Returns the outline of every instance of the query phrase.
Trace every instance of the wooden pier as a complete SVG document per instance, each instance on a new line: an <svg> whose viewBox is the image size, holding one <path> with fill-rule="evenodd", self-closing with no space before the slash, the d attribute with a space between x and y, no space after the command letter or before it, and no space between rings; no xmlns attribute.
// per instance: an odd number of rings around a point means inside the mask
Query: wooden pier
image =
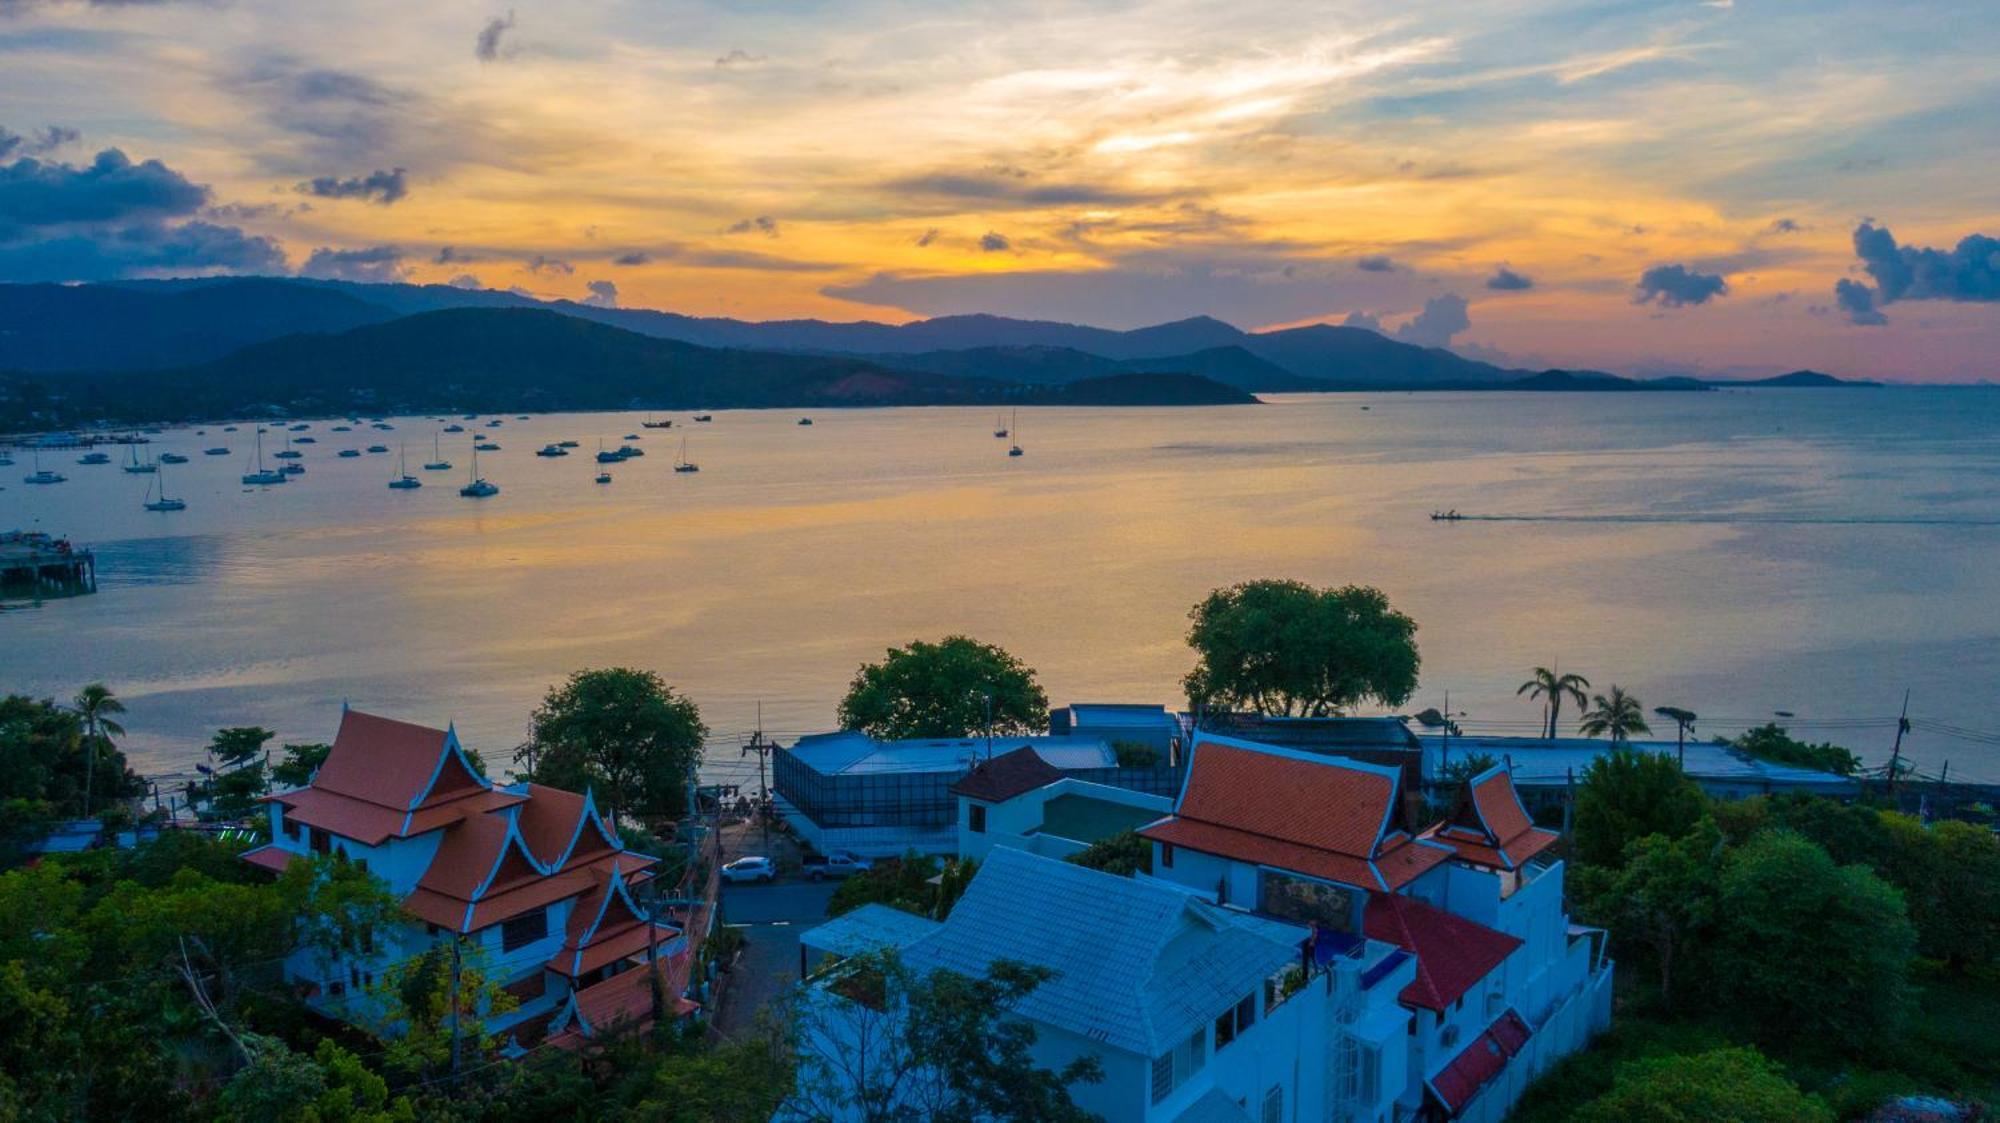
<svg viewBox="0 0 2000 1123"><path fill-rule="evenodd" d="M68 540L36 532L0 532L0 595L31 598L35 600L82 595L96 592L97 587L93 551L75 548Z"/></svg>

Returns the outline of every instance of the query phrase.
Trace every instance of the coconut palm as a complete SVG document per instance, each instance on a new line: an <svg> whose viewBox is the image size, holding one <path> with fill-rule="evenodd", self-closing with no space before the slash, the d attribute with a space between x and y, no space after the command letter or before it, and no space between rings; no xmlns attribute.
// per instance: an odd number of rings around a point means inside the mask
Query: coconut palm
<svg viewBox="0 0 2000 1123"><path fill-rule="evenodd" d="M1546 722L1544 737L1553 740L1556 736L1560 711L1564 697L1573 698L1579 710L1589 703L1584 691L1591 685L1588 679L1578 674L1560 674L1546 667L1536 667L1532 678L1517 689L1517 696L1525 694L1533 698L1545 698Z"/></svg>
<svg viewBox="0 0 2000 1123"><path fill-rule="evenodd" d="M86 783L83 805L83 812L86 817L90 814L95 761L100 751L100 742L125 733L124 727L109 716L126 712L125 707L104 683L87 684L73 699L73 709L85 724Z"/></svg>
<svg viewBox="0 0 2000 1123"><path fill-rule="evenodd" d="M1607 736L1616 744L1628 742L1632 733L1651 733L1649 725L1645 722L1643 707L1639 700L1623 691L1621 687L1612 685L1608 694L1593 695L1592 701L1594 708L1584 714L1580 726L1580 732L1588 737Z"/></svg>

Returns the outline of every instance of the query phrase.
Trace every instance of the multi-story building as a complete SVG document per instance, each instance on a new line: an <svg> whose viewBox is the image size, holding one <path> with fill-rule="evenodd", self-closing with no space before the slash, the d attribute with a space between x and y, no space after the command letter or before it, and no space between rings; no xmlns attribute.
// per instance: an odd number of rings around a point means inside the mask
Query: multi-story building
<svg viewBox="0 0 2000 1123"><path fill-rule="evenodd" d="M1416 973L1397 995L1406 1047L1397 1058L1363 1056L1369 1079L1395 1090L1384 1113L1337 1098L1328 1108L1333 1119L1502 1118L1531 1078L1583 1044L1609 1023L1612 973L1600 931L1572 926L1563 910L1563 864L1544 857L1557 836L1533 826L1502 765L1471 779L1451 818L1422 830L1409 821L1401 769L1203 734L1194 745L1187 783L1173 815L1140 830L1153 844L1153 876L1203 891L1222 903L1397 947L1413 959Z"/></svg>
<svg viewBox="0 0 2000 1123"><path fill-rule="evenodd" d="M591 796L529 783L496 785L471 764L452 729L430 728L345 709L329 755L306 786L267 796L271 843L245 853L245 861L275 872L308 855L338 854L375 874L401 901L410 919L365 956L333 963L302 949L287 959L286 972L321 1012L378 1029L384 1012L376 985L390 966L456 940L456 953L519 1003L487 1020L487 1031L506 1035L512 1049L531 1047L556 1030L558 1043L572 1043L619 1022L651 1020L653 989L647 967L659 973L672 1016L688 1014L694 1005L683 998L692 951L681 926L643 906L633 891L647 883L657 859L628 850L600 815Z"/></svg>
<svg viewBox="0 0 2000 1123"><path fill-rule="evenodd" d="M1053 974L1008 1013L1033 1024L1035 1063L1056 1070L1084 1054L1097 1058L1103 1079L1069 1089L1078 1105L1112 1123L1196 1123L1255 1120L1260 1123L1323 1123L1334 1099L1357 1109L1344 1118L1384 1118L1396 1090L1369 1073L1404 1068L1404 1016L1394 997L1415 979L1416 963L1393 945L1219 906L1205 894L1161 880L1115 876L1007 846L995 846L943 923L874 908L859 909L803 934L804 948L833 958L807 979L804 1048L841 1073L867 1071L886 1038L868 1023L885 1015L841 996L848 955L891 947L915 973L944 969L977 977L1000 959L1042 967ZM1360 1067L1364 1051L1375 1061L1372 1070Z"/></svg>

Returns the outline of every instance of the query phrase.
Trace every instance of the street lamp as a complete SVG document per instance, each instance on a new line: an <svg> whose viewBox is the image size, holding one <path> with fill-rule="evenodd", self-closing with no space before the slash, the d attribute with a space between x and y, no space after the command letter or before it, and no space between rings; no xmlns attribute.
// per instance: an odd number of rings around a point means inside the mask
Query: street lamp
<svg viewBox="0 0 2000 1123"><path fill-rule="evenodd" d="M1691 711L1679 707L1661 706L1654 709L1654 714L1675 721L1677 728L1677 760L1684 768L1684 753L1686 736L1693 730L1698 715Z"/></svg>

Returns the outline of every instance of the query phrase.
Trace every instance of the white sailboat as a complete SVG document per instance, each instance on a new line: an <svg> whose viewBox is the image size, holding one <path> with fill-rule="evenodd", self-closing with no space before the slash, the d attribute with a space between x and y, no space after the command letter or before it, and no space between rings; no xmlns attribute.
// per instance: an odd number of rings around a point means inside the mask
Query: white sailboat
<svg viewBox="0 0 2000 1123"><path fill-rule="evenodd" d="M687 458L687 441L684 436L673 470L678 473L691 473L700 471L698 464Z"/></svg>
<svg viewBox="0 0 2000 1123"><path fill-rule="evenodd" d="M1018 442L1018 410L1015 410L1011 424L1011 428L1015 438L1015 442L1009 446L1008 457L1022 457L1025 453Z"/></svg>
<svg viewBox="0 0 2000 1123"><path fill-rule="evenodd" d="M1009 435L1010 431L1005 421L1004 416L996 416L996 425L993 435L996 439L1006 439Z"/></svg>
<svg viewBox="0 0 2000 1123"><path fill-rule="evenodd" d="M265 469L262 451L262 438L263 430L260 426L256 432L254 459L255 470L242 476L241 480L242 484L261 486L286 483L288 478L284 473Z"/></svg>
<svg viewBox="0 0 2000 1123"><path fill-rule="evenodd" d="M434 460L423 464L424 469L430 471L451 470L452 464L444 459L441 454L438 435L434 430Z"/></svg>
<svg viewBox="0 0 2000 1123"><path fill-rule="evenodd" d="M145 510L159 512L169 512L185 510L187 505L183 499L167 497L164 488L164 473L155 471L153 480L148 483L148 499L144 504ZM152 498L156 485L158 490L158 498Z"/></svg>
<svg viewBox="0 0 2000 1123"><path fill-rule="evenodd" d="M406 466L406 449L399 446L398 474L388 482L387 486L391 489L400 490L410 490L422 487L422 482L417 478L408 474Z"/></svg>
<svg viewBox="0 0 2000 1123"><path fill-rule="evenodd" d="M138 448L137 444L127 445L128 451L128 461L123 467L124 472L132 474L152 474L157 472L157 464L151 461L141 461L138 457Z"/></svg>
<svg viewBox="0 0 2000 1123"><path fill-rule="evenodd" d="M49 485L61 483L66 481L66 477L56 472L41 467L39 448L34 453L35 472L24 479L27 484Z"/></svg>
<svg viewBox="0 0 2000 1123"><path fill-rule="evenodd" d="M498 494L499 488L478 475L478 449L475 444L469 476L470 482L459 490L459 494L463 497L479 498L488 497Z"/></svg>

